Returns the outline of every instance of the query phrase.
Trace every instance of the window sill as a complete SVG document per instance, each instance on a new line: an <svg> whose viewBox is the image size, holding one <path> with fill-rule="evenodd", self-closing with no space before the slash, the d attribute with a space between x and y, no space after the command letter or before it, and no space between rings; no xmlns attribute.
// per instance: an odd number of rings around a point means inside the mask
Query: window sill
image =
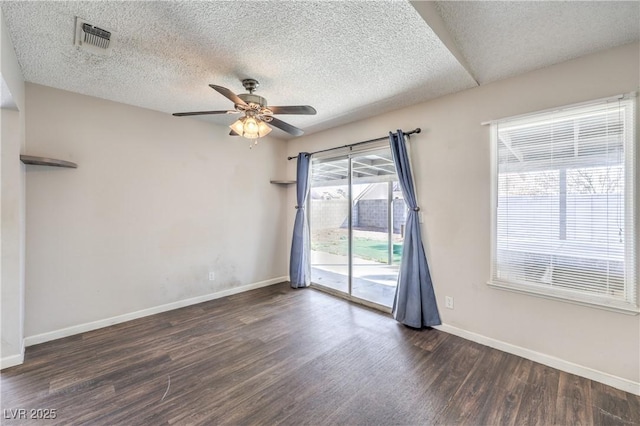
<svg viewBox="0 0 640 426"><path fill-rule="evenodd" d="M493 288L515 292L559 301L588 307L606 310L621 313L628 315L638 315L640 311L638 306L622 301L605 301L586 295L575 295L568 292L557 289L537 288L533 286L512 283L501 281L493 280L486 283Z"/></svg>

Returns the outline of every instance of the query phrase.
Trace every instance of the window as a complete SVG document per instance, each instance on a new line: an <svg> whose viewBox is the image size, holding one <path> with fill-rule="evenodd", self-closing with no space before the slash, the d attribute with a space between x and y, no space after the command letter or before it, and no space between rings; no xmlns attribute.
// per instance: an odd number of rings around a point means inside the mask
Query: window
<svg viewBox="0 0 640 426"><path fill-rule="evenodd" d="M634 195L635 169L634 145L635 139L635 97L622 97L502 120L491 123L494 175L491 285L581 303L597 305L624 311L638 312L635 247L636 243Z"/></svg>

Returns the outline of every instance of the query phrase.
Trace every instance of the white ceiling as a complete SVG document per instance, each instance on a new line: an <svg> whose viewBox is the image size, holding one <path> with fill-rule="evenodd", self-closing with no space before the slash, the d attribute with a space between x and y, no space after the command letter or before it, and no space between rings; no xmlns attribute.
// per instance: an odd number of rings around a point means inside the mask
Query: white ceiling
<svg viewBox="0 0 640 426"><path fill-rule="evenodd" d="M640 24L640 1L595 1L463 2L437 2L437 8L480 84L498 80L609 48L639 40Z"/></svg>
<svg viewBox="0 0 640 426"><path fill-rule="evenodd" d="M215 83L242 94L241 79L250 77L261 81L257 94L266 97L271 105L312 105L319 113L314 116L278 116L285 121L303 129L307 134L445 95L600 50L640 39L640 2L437 2L430 4L401 1L260 1L161 1L22 2L2 1L2 10L26 81L165 112L231 109L231 102L207 86ZM78 49L73 45L75 16L113 32L114 47L111 57L101 57ZM233 118L225 115L204 117L214 123L229 125ZM276 129L271 135L286 138L290 137ZM167 116L170 120L193 119Z"/></svg>

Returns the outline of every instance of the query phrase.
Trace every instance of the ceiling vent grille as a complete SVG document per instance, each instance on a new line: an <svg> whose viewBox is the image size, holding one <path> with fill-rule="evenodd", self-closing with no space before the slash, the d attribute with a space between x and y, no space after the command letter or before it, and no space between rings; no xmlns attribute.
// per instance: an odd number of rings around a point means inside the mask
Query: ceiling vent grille
<svg viewBox="0 0 640 426"><path fill-rule="evenodd" d="M109 30L91 24L81 18L77 17L76 22L75 45L86 51L96 54L106 56L111 55L112 45L112 38L113 32Z"/></svg>

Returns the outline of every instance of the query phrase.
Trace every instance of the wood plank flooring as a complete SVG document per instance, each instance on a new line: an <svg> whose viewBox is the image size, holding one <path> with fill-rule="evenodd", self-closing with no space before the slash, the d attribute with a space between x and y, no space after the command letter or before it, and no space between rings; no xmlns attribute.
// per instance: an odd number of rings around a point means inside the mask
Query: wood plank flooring
<svg viewBox="0 0 640 426"><path fill-rule="evenodd" d="M311 289L293 290L283 283L27 348L25 364L1 371L2 424L175 425L207 424L252 425L284 424L451 425L551 425L640 425L640 397L431 329L417 331L405 327L383 314ZM37 409L56 409L56 419L30 419ZM22 414L18 409L25 409L26 419L11 419Z"/></svg>

